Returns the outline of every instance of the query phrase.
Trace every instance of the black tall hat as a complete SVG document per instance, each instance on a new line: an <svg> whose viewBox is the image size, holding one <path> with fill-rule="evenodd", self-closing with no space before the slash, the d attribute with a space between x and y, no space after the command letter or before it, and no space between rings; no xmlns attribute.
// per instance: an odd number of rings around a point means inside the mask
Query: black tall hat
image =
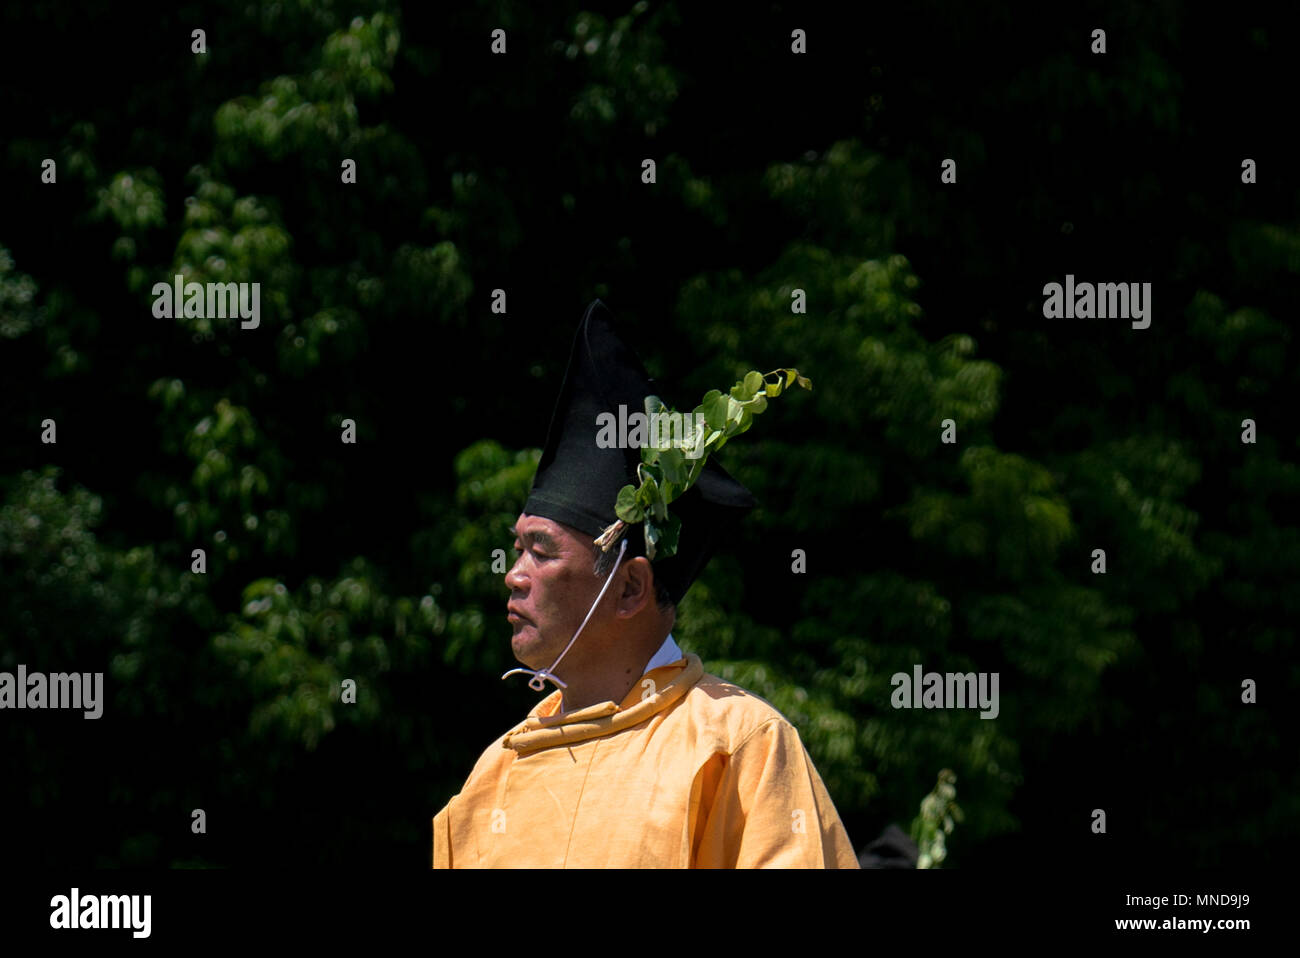
<svg viewBox="0 0 1300 958"><path fill-rule="evenodd" d="M640 360L615 334L609 309L598 299L589 304L576 333L566 373L551 420L546 443L523 512L566 524L595 538L619 518L614 510L619 490L626 485L638 486L639 449L601 448L597 443L599 415L609 412L618 423L622 404L625 416L644 411L645 397L658 392ZM670 558L653 560L656 583L666 586L674 602L679 602L728 532L757 502L749 491L709 458L694 485L668 506L682 522L676 551ZM641 523L625 532L628 543L626 558L645 554Z"/></svg>

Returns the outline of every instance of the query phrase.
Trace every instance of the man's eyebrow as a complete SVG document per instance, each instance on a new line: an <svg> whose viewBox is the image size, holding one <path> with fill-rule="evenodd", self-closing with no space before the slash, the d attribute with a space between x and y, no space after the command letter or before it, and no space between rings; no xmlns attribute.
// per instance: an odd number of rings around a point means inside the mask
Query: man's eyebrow
<svg viewBox="0 0 1300 958"><path fill-rule="evenodd" d="M558 551L558 543L549 533L542 531L533 531L520 534L515 526L512 525L509 530L517 538L530 539L536 542L545 548L554 551Z"/></svg>
<svg viewBox="0 0 1300 958"><path fill-rule="evenodd" d="M543 548L553 551L558 551L558 542L549 534L542 531L527 534L536 542L540 544Z"/></svg>

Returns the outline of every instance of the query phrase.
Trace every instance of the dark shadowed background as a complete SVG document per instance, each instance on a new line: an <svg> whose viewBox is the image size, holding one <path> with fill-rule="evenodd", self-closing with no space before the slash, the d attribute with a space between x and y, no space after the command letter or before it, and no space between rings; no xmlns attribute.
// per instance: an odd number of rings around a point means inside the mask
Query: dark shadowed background
<svg viewBox="0 0 1300 958"><path fill-rule="evenodd" d="M998 2L967 9L925 2L814 16L801 4L567 3L149 4L7 4L0 14L0 390L0 670L105 672L104 716L0 710L0 789L7 854L47 866L429 865L431 817L461 785L482 748L525 715L538 694L498 677L514 665L494 549L509 549L577 321L591 298L602 297L676 409L752 370L796 365L815 385L781 398L719 458L764 504L686 598L674 636L715 671L766 697L798 726L859 851L891 821L909 827L942 768L953 770L963 819L948 837L945 866L970 870L1283 864L1297 853L1296 624L1300 608L1296 405L1300 155L1290 144L1297 52L1292 24L1254 22L1242 11L1195 17L1171 4L1079 5L1051 16ZM999 672L1000 712L894 710L890 675L925 670ZM151 287L179 273L196 282L260 282L261 322L153 317ZM1152 283L1152 322L1043 318L1043 285L1076 281ZM791 53L791 30L807 30L807 54ZM957 443L940 443L941 420L955 420ZM206 574L191 573L192 549L206 550ZM345 679L357 682L357 704L339 702Z"/></svg>

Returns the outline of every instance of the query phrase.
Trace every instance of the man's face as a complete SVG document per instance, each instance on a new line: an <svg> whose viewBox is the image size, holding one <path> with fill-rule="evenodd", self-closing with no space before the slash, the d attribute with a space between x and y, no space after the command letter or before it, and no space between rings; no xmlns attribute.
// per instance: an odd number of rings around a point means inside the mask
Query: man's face
<svg viewBox="0 0 1300 958"><path fill-rule="evenodd" d="M604 583L594 573L595 551L590 538L563 524L536 516L520 514L515 526L516 561L504 578L511 594L507 604L508 618L513 629L512 646L515 657L529 668L538 669L550 666L572 638ZM579 653L576 645L564 661Z"/></svg>

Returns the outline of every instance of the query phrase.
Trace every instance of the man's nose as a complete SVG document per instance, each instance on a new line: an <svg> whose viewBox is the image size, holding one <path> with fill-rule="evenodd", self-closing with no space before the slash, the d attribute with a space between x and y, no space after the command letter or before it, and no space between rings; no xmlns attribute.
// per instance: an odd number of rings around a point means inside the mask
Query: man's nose
<svg viewBox="0 0 1300 958"><path fill-rule="evenodd" d="M505 575L504 581L507 588L511 591L522 591L528 581L519 570L520 563L523 557L521 556Z"/></svg>

